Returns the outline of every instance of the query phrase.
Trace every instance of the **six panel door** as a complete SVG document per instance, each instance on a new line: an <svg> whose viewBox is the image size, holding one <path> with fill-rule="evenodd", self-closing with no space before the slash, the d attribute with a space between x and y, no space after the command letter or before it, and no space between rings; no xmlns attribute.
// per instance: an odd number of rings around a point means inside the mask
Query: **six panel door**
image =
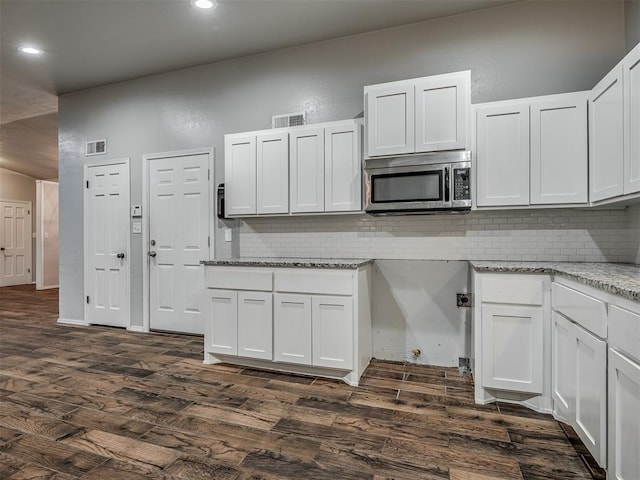
<svg viewBox="0 0 640 480"><path fill-rule="evenodd" d="M3 201L0 205L0 211L2 215L0 226L0 287L26 284L31 283L32 241L31 213L28 203Z"/></svg>

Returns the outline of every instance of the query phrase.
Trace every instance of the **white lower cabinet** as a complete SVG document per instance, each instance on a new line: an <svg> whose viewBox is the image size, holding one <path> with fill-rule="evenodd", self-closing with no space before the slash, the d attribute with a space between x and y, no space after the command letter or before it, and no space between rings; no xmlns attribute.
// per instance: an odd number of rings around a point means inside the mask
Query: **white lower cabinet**
<svg viewBox="0 0 640 480"><path fill-rule="evenodd" d="M575 373L576 367L575 344L575 335L573 323L560 314L553 312L552 317L552 397L554 404L554 417L569 424L575 416L576 394L576 380Z"/></svg>
<svg viewBox="0 0 640 480"><path fill-rule="evenodd" d="M368 264L354 269L266 268L207 266L205 272L209 310L209 323L205 335L205 363L227 362L305 374L319 375L342 379L353 386L357 384L371 358L370 280L372 271ZM263 291L244 290L244 288L255 288Z"/></svg>

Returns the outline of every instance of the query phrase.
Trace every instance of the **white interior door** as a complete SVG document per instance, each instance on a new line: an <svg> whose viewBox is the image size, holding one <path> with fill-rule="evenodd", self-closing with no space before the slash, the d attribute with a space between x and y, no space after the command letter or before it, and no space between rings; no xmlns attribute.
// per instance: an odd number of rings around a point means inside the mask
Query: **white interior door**
<svg viewBox="0 0 640 480"><path fill-rule="evenodd" d="M16 285L27 284L31 282L32 233L31 208L29 202L21 202L1 201L0 210L2 214L2 221L0 225L0 287Z"/></svg>
<svg viewBox="0 0 640 480"><path fill-rule="evenodd" d="M85 173L86 186L85 205L86 264L85 269L85 286L86 296L85 321L89 323L121 327L128 327L130 318L129 259L129 169L128 160L116 164L88 166Z"/></svg>
<svg viewBox="0 0 640 480"><path fill-rule="evenodd" d="M149 173L149 279L150 329L199 334L204 334L203 303L203 267L199 261L209 258L209 172L209 155L205 153L154 159L150 160Z"/></svg>

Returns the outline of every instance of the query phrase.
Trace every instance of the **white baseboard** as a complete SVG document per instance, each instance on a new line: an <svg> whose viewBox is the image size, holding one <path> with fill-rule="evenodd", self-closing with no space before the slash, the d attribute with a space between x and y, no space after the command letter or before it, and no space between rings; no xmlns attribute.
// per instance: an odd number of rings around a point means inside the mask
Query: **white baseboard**
<svg viewBox="0 0 640 480"><path fill-rule="evenodd" d="M127 328L127 331L138 333L148 333L147 329L146 331L143 326L132 325Z"/></svg>
<svg viewBox="0 0 640 480"><path fill-rule="evenodd" d="M89 323L85 322L84 320L72 319L58 318L57 323L62 324L70 325L85 326L89 326Z"/></svg>
<svg viewBox="0 0 640 480"><path fill-rule="evenodd" d="M43 290L50 289L59 288L59 285L46 285L48 286L37 287L36 285L36 290Z"/></svg>

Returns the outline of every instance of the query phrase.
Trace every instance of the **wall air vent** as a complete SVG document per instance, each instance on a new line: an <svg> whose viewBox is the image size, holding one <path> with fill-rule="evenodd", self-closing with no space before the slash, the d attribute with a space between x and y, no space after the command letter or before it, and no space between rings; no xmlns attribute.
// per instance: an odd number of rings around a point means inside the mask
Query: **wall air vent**
<svg viewBox="0 0 640 480"><path fill-rule="evenodd" d="M99 155L106 154L106 139L101 139L103 140L98 140L86 142L85 147L85 155L88 156Z"/></svg>
<svg viewBox="0 0 640 480"><path fill-rule="evenodd" d="M306 124L306 112L298 112L296 113L284 114L272 116L272 128L277 128L298 126Z"/></svg>

